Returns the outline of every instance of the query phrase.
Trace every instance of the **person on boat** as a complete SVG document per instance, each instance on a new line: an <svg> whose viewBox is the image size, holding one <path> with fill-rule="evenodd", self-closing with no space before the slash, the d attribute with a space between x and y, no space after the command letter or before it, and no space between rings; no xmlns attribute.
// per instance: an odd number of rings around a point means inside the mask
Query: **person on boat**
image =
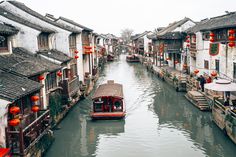
<svg viewBox="0 0 236 157"><path fill-rule="evenodd" d="M200 74L199 82L200 80L201 91L204 92L204 85L206 82L205 78L201 75Z"/></svg>

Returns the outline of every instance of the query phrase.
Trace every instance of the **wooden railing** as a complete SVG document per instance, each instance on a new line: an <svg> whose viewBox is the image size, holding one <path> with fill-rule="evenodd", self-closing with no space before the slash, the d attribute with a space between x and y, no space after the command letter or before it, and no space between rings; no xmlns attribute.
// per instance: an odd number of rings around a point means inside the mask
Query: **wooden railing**
<svg viewBox="0 0 236 157"><path fill-rule="evenodd" d="M61 86L63 89L63 94L64 96L69 98L70 97L77 93L78 92L80 88L79 77L74 78L72 81L65 80L62 80L60 84L61 84Z"/></svg>
<svg viewBox="0 0 236 157"><path fill-rule="evenodd" d="M9 128L6 130L7 138L7 144L11 149L13 154L22 156L26 155L33 146L45 135L50 128L50 121L51 121L49 109L45 111L40 111L43 113L38 117L34 120L34 121L24 128L23 129L20 125L19 128Z"/></svg>

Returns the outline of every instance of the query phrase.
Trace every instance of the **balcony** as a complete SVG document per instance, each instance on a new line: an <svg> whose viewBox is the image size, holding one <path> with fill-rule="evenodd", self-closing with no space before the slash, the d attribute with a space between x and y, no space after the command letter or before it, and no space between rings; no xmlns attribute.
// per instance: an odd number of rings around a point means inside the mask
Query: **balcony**
<svg viewBox="0 0 236 157"><path fill-rule="evenodd" d="M38 117L31 123L27 126L23 128L21 124L19 127L10 127L7 129L6 130L7 144L11 149L13 154L16 155L25 156L36 143L46 134L50 128L50 121L51 121L49 109L45 111L41 111L40 113L36 113L38 114Z"/></svg>
<svg viewBox="0 0 236 157"><path fill-rule="evenodd" d="M62 80L60 84L60 85L63 89L62 92L63 96L69 98L74 96L80 89L79 77L74 78L72 81L67 80L69 79L65 80Z"/></svg>

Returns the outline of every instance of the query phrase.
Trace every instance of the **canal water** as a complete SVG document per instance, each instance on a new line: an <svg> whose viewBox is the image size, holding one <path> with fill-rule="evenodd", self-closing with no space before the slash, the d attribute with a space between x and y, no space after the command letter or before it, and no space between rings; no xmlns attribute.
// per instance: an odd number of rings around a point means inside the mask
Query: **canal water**
<svg viewBox="0 0 236 157"><path fill-rule="evenodd" d="M171 157L175 156L188 157L198 157L207 156L216 157L220 156L231 157L235 157L236 145L231 142L229 138L224 135L216 126L212 121L210 112L201 112L187 101L184 97L184 93L178 93L170 86L160 80L154 75L149 72L139 63L126 63L124 55L121 55L118 61L113 62L106 64L96 84L96 86L109 80L114 80L119 83L123 84L124 89L125 101L127 109L127 115L124 120L114 121L91 121L89 114L92 101L90 96L78 103L68 115L60 124L61 129L54 132L56 139L55 141L45 156L48 157L137 157Z"/></svg>

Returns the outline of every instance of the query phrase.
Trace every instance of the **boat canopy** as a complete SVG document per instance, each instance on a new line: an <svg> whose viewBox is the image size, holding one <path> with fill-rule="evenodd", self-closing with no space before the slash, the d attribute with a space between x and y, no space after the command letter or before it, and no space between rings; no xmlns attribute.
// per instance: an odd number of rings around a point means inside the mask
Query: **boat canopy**
<svg viewBox="0 0 236 157"><path fill-rule="evenodd" d="M109 80L106 84L99 85L99 86L95 92L92 98L93 99L104 97L108 97L109 96L123 98L123 86L120 84L116 83L115 84L113 80Z"/></svg>

